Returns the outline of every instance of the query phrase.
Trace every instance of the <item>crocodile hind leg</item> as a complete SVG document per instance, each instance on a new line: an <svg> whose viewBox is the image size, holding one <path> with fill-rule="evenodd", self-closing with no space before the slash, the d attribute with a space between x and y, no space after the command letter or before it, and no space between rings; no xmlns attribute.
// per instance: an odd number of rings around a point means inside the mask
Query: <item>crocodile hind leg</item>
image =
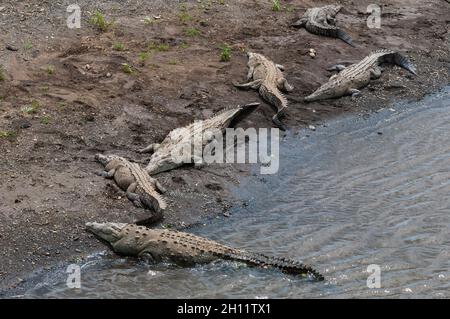
<svg viewBox="0 0 450 319"><path fill-rule="evenodd" d="M114 177L116 170L117 169L113 169L109 171L107 171L95 172L96 175L109 179L115 178Z"/></svg>
<svg viewBox="0 0 450 319"><path fill-rule="evenodd" d="M140 199L140 198L139 194L136 194L135 191L137 187L137 183L132 183L128 188L126 192L126 195L129 200L137 207L139 208L143 208L143 205Z"/></svg>
<svg viewBox="0 0 450 319"><path fill-rule="evenodd" d="M234 86L241 89L259 89L260 85L261 87L262 80L254 80L256 81L252 81L247 83L242 84L236 83L235 82Z"/></svg>
<svg viewBox="0 0 450 319"><path fill-rule="evenodd" d="M160 144L156 143L154 143L142 149L138 150L138 153L153 153L159 148Z"/></svg>
<svg viewBox="0 0 450 319"><path fill-rule="evenodd" d="M167 191L165 187L163 187L161 183L156 179L151 177L149 177L150 183L152 183L152 184L159 192L163 194Z"/></svg>
<svg viewBox="0 0 450 319"><path fill-rule="evenodd" d="M375 79L377 79L381 77L382 73L382 69L379 67L375 67L370 70L370 78L374 80Z"/></svg>
<svg viewBox="0 0 450 319"><path fill-rule="evenodd" d="M279 87L277 88L286 92L292 92L294 88L293 86L289 84L287 80L285 78L281 78L280 80L279 78L277 85Z"/></svg>

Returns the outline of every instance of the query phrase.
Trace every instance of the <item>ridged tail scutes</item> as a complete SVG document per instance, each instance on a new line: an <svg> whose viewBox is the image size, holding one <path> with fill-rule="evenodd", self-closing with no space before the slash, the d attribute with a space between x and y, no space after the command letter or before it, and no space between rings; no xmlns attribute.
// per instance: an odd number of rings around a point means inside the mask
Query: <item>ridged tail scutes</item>
<svg viewBox="0 0 450 319"><path fill-rule="evenodd" d="M324 280L324 276L310 266L301 263L290 259L282 258L271 257L261 254L251 253L244 251L237 250L231 253L230 253L225 256L220 256L224 259L239 261L243 262L250 266L254 266L264 268L271 268L278 269L287 274L298 276L309 276L314 279L319 281Z"/></svg>
<svg viewBox="0 0 450 319"><path fill-rule="evenodd" d="M276 115L272 117L272 120L275 125L282 130L286 130L284 126L280 121L279 118L284 114L285 110L288 106L288 102L284 95L276 89L273 91L268 88L264 85L261 85L259 91L261 97L269 103L277 108L277 111Z"/></svg>
<svg viewBox="0 0 450 319"><path fill-rule="evenodd" d="M416 68L408 58L399 53L394 51L386 50L383 49L381 50L374 51L377 53L385 53L384 55L380 57L380 62L385 63L389 63L397 65L405 69L411 73L417 75L416 71L417 72Z"/></svg>
<svg viewBox="0 0 450 319"><path fill-rule="evenodd" d="M337 31L337 38L341 39L343 41L353 47L356 47L354 43L353 42L352 38L345 32L339 29Z"/></svg>

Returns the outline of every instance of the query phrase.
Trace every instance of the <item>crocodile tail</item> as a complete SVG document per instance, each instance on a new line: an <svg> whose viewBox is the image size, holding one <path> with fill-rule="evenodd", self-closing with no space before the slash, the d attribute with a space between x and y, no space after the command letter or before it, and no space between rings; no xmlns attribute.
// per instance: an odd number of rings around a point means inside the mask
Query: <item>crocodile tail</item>
<svg viewBox="0 0 450 319"><path fill-rule="evenodd" d="M341 39L343 41L353 47L355 47L355 46L352 39L351 38L347 33L339 29L337 31L337 38Z"/></svg>
<svg viewBox="0 0 450 319"><path fill-rule="evenodd" d="M288 106L288 102L286 98L278 89L272 90L268 89L265 85L261 85L259 91L259 92L263 99L269 103L277 108L277 113L273 116L272 120L275 125L282 130L286 130L285 129L284 125L280 122L279 117L284 114L285 110Z"/></svg>
<svg viewBox="0 0 450 319"><path fill-rule="evenodd" d="M324 276L310 266L301 263L290 259L282 258L270 257L262 254L258 254L241 251L235 251L227 255L228 259L240 261L245 263L251 266L266 268L271 268L278 269L285 273L292 275L306 276L310 276L317 280L324 280Z"/></svg>
<svg viewBox="0 0 450 319"><path fill-rule="evenodd" d="M377 50L379 51L375 51L375 53L384 53L384 54L380 56L379 61L382 63L389 63L397 65L405 69L411 73L415 75L417 75L416 67L415 67L409 59L397 52L388 50Z"/></svg>
<svg viewBox="0 0 450 319"><path fill-rule="evenodd" d="M244 105L236 107L228 107L218 112L214 115L214 119L221 116L225 116L227 119L227 124L232 127L235 121L236 120L240 120L245 116L249 114L255 110L260 104L255 102L256 103L251 103Z"/></svg>

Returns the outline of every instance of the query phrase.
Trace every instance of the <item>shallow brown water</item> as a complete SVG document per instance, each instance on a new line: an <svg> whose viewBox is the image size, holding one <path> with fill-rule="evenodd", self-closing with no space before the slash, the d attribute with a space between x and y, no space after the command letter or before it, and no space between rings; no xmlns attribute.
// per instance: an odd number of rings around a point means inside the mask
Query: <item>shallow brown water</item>
<svg viewBox="0 0 450 319"><path fill-rule="evenodd" d="M180 268L168 265L149 265L130 259L119 258L109 253L92 257L82 270L82 290L66 288L64 270L42 279L38 285L27 292L27 297L113 297L162 298L166 297L187 298L234 297L285 298L316 297L349 298L366 297L437 298L450 297L449 269L450 225L450 87L441 92L428 97L423 102L397 105L393 109L381 111L367 119L347 117L328 123L327 127L319 127L316 132L304 131L288 135L282 143L280 173L273 176L253 176L243 181L240 187L234 190L236 196L249 202L245 208L235 208L232 217L225 221L219 220L192 230L196 233L237 247L278 256L286 256L310 263L326 276L326 281L318 283L299 279L273 271L252 269L237 263L221 262L189 268ZM378 264L381 269L381 289L369 289L366 284L369 264Z"/></svg>

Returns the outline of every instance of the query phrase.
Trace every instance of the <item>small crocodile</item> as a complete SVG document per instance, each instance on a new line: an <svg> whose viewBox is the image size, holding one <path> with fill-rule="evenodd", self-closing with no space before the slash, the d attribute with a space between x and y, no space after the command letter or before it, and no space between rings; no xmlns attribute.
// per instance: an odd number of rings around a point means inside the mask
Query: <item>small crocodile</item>
<svg viewBox="0 0 450 319"><path fill-rule="evenodd" d="M354 46L353 42L350 36L343 31L339 28L335 26L336 21L335 17L342 8L342 6L338 5L329 5L325 6L307 9L303 17L291 25L294 27L300 28L303 27L311 33L340 39L350 45Z"/></svg>
<svg viewBox="0 0 450 319"><path fill-rule="evenodd" d="M253 253L223 245L214 241L188 233L164 229L151 229L133 224L115 223L98 223L92 222L86 224L86 229L102 240L107 242L116 253L129 256L140 257L152 262L158 262L166 260L171 261L184 266L192 265L198 263L208 263L218 259L230 260L242 262L252 266L267 268L276 268L286 273L294 275L309 276L318 280L324 280L323 276L312 268L299 262L282 258L269 257L262 254Z"/></svg>
<svg viewBox="0 0 450 319"><path fill-rule="evenodd" d="M96 174L106 178L113 179L122 190L126 191L126 196L136 207L152 209L158 214L154 217L162 220L162 213L168 207L164 199L157 191L158 190L163 193L165 192L164 187L155 179L150 177L137 163L133 163L122 157L114 155L106 155L98 154L94 158L105 166L105 170Z"/></svg>
<svg viewBox="0 0 450 319"><path fill-rule="evenodd" d="M173 154L178 154L177 150L191 149L192 145L200 145L205 146L212 141L215 137L212 133L216 133L218 130L223 133L226 128L230 126L235 119L244 114L248 114L258 107L260 103L252 103L245 105L232 108L228 108L220 112L208 119L201 121L197 121L186 126L172 130L160 144L156 143L152 144L137 152L144 153L149 153L153 152L149 163L146 168L147 173L152 175L177 168L188 162L198 163L202 160L196 157L200 156L190 151L189 157L182 160L178 158L174 158Z"/></svg>
<svg viewBox="0 0 450 319"><path fill-rule="evenodd" d="M323 85L313 93L305 98L305 102L309 102L332 98L336 98L347 95L357 96L361 94L358 89L362 88L368 85L371 79L376 79L380 77L382 72L381 64L386 63L395 64L407 70L416 76L416 68L406 57L392 50L381 49L373 52L358 63L346 67L343 65L335 65L328 69L330 71L336 71L341 72L330 77L329 81Z"/></svg>
<svg viewBox="0 0 450 319"><path fill-rule="evenodd" d="M283 130L286 130L279 119L284 113L286 108L288 107L288 101L281 91L290 92L294 89L287 81L282 72L284 68L281 64L276 64L262 55L257 53L247 52L248 60L248 65L247 83L241 84L236 83L234 84L237 88L246 89L253 89L258 90L261 97L269 103L277 108L277 113L273 116L272 120L276 126Z"/></svg>

